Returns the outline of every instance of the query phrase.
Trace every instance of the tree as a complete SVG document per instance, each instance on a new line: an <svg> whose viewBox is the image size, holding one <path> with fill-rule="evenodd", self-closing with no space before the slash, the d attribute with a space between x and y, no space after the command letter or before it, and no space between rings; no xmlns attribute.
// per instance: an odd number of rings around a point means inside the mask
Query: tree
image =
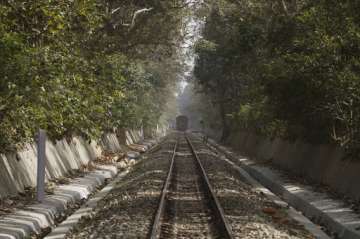
<svg viewBox="0 0 360 239"><path fill-rule="evenodd" d="M231 129L241 128L270 136L277 136L289 139L300 139L313 143L336 143L351 152L358 154L360 121L359 100L360 95L359 78L360 20L357 12L360 8L359 1L327 1L323 0L311 1L277 0L270 1L256 0L244 0L236 1L225 0L211 2L211 8L204 29L204 38L198 43L197 50L199 57L195 71L198 81L205 91L214 96L221 107L223 116L231 116L225 128L230 125Z"/></svg>
<svg viewBox="0 0 360 239"><path fill-rule="evenodd" d="M153 124L159 119L168 99L172 97L171 86L179 69L176 65L178 39L182 39L181 28L186 8L181 7L185 1L179 0L169 2L160 0L148 1L120 0L54 1L43 0L31 1L21 1L5 0L0 3L0 151L11 150L15 146L32 140L34 133L38 127L45 128L53 139L79 134L91 138L97 138L104 132L119 127L137 127L143 124ZM169 66L167 72L160 71L160 66L168 62Z"/></svg>

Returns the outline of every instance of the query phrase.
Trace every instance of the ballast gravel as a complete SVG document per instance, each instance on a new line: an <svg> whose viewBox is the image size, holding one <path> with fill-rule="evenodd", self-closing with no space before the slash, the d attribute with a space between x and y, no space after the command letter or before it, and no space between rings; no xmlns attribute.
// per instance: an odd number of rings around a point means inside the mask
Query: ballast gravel
<svg viewBox="0 0 360 239"><path fill-rule="evenodd" d="M293 220L287 214L286 209L279 206L257 191L245 182L240 179L238 172L227 163L219 158L219 156L208 148L200 141L194 140L194 145L207 174L211 184L218 198L220 203L223 208L227 219L232 228L234 238L251 239L308 239L315 238L304 227Z"/></svg>
<svg viewBox="0 0 360 239"><path fill-rule="evenodd" d="M100 201L94 212L92 217L82 218L71 234L67 235L67 239L77 239L88 238L92 239L131 238L145 238L150 230L154 214L156 213L158 201L164 181L166 177L175 141L170 140L163 144L160 150L142 157L142 158L127 175L105 198Z"/></svg>
<svg viewBox="0 0 360 239"><path fill-rule="evenodd" d="M132 170L98 205L91 218L83 218L73 232L67 236L68 239L99 238L109 239L114 238L147 238L151 229L151 225L158 206L158 202L165 178L166 178L175 141L175 139L165 141L159 150L144 157L136 164ZM208 149L201 141L194 140L194 145L198 153L221 205L233 230L235 238L256 239L309 239L314 237L301 226L287 216L286 208L282 208L271 201L263 195L241 180L236 171L213 152Z"/></svg>

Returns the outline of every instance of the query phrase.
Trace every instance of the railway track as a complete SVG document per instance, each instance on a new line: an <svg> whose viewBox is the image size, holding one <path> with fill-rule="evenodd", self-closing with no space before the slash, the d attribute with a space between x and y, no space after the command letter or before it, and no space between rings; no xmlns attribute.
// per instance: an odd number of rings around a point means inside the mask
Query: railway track
<svg viewBox="0 0 360 239"><path fill-rule="evenodd" d="M184 134L178 134L178 138L173 150L173 154L166 181L165 181L158 208L149 237L150 239L167 238L165 239L176 238L232 238L231 228L227 222L220 204L213 191L201 162L189 138Z"/></svg>
<svg viewBox="0 0 360 239"><path fill-rule="evenodd" d="M303 226L290 218L287 213L287 208L280 207L262 194L255 191L251 185L247 184L234 168L209 149L196 135L190 134L191 142L187 140L184 134L172 133L149 155L143 157L110 193L100 201L91 220L85 217L67 237L76 239L99 238L195 238L291 238L304 239L315 238ZM269 214L263 210L270 209L275 213ZM196 152L192 147L196 146Z"/></svg>

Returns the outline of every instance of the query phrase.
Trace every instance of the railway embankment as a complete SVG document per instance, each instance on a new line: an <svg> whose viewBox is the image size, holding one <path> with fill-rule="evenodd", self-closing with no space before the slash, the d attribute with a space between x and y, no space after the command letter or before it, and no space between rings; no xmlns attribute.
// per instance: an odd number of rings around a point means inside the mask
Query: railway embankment
<svg viewBox="0 0 360 239"><path fill-rule="evenodd" d="M304 143L300 141L291 142L275 138L271 139L248 132L234 132L226 143L232 148L250 157L258 162L266 162L285 170L291 174L297 176L315 184L323 185L328 187L333 191L348 197L355 201L360 199L360 160L354 160L346 157L345 153L341 149L331 145L313 145Z"/></svg>
<svg viewBox="0 0 360 239"><path fill-rule="evenodd" d="M30 236L41 237L83 205L89 197L103 188L112 178L126 174L128 168L132 166L135 158L155 144L151 141L144 141L142 131L124 130L123 138L111 133L104 135L98 143L92 142L88 143L80 137L75 137L69 142L65 140L55 142L47 141L46 148L46 196L44 201L40 203L34 200L36 180L36 145L28 145L22 150L14 154L2 155L0 162L5 167L0 167L0 189L1 193L0 210L0 238L26 238Z"/></svg>
<svg viewBox="0 0 360 239"><path fill-rule="evenodd" d="M46 173L45 177L47 181L55 180L69 175L85 167L98 158L100 158L103 152L117 153L122 152L132 154L129 156L136 156L133 150L129 149L126 145L130 145L143 139L141 131L130 130L124 132L124 136L122 140L113 133L106 134L97 142L93 141L89 142L80 137L74 137L70 139L65 139L53 142L47 139L46 146ZM35 187L36 183L37 155L36 144L26 144L22 149L14 153L4 154L0 154L0 198L4 198L10 196L15 196L19 193L25 193L25 189Z"/></svg>
<svg viewBox="0 0 360 239"><path fill-rule="evenodd" d="M319 175L315 177L322 178L318 176L326 174L326 170L332 170L330 166L326 167L322 171L319 164L321 162L326 165L325 158L326 154L329 158L329 164L346 163L340 160L341 156L332 154L324 150L328 147L320 149L316 149L312 146L300 144L293 144L277 140L272 141L252 135L244 136L237 138L232 138L232 146L237 148L237 153L233 150L210 141L210 144L226 155L227 158L233 163L241 168L267 188L285 201L291 206L300 211L314 222L322 226L325 231L334 238L342 238L351 239L360 238L360 219L359 206L358 202L350 199L345 199L338 195L334 195L332 190L321 184L317 184L305 179L296 173L307 171L315 173L317 169ZM351 178L356 176L353 174L347 175L343 170L350 166L342 166L338 165L338 170L337 175ZM286 165L291 165L292 160L294 164L291 169L281 170L275 160L279 163L287 159ZM302 159L300 157L305 157L304 162L296 168L294 165L301 163L295 161ZM309 167L315 166L311 170L305 167L307 161ZM359 181L352 181L352 185L359 185ZM307 155L314 160L313 162L304 156ZM317 159L316 156L322 156L322 159ZM309 155L311 151L315 155ZM278 161L275 157L279 157Z"/></svg>

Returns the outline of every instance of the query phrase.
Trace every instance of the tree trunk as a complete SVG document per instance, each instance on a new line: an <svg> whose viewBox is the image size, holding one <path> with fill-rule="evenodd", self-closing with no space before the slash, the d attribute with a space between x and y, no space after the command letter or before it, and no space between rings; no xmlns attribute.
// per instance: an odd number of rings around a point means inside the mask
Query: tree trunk
<svg viewBox="0 0 360 239"><path fill-rule="evenodd" d="M126 130L123 128L119 128L117 129L116 130L116 135L118 139L120 144L125 145L126 145Z"/></svg>
<svg viewBox="0 0 360 239"><path fill-rule="evenodd" d="M147 124L145 124L143 125L144 139L150 139L154 137L154 133L152 128Z"/></svg>

